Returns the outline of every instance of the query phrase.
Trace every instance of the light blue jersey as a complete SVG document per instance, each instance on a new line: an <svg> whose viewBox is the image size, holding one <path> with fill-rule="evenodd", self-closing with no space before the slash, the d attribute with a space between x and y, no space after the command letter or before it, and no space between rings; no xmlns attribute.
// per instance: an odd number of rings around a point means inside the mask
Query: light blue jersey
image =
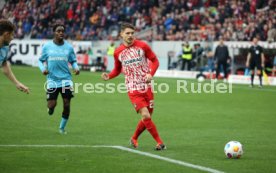
<svg viewBox="0 0 276 173"><path fill-rule="evenodd" d="M2 66L3 62L5 62L7 59L9 50L9 46L3 46L5 47L1 47L0 50L0 66Z"/></svg>
<svg viewBox="0 0 276 173"><path fill-rule="evenodd" d="M77 63L75 54L72 46L66 41L65 40L63 45L58 45L53 42L54 41L50 41L43 45L42 52L42 54L39 60L38 64L41 71L43 72L47 69L49 73L47 76L47 89L52 88L58 88L67 86L71 86L73 85L72 80L72 78L70 70L68 66L68 62L72 65L73 69L77 70L79 69Z"/></svg>

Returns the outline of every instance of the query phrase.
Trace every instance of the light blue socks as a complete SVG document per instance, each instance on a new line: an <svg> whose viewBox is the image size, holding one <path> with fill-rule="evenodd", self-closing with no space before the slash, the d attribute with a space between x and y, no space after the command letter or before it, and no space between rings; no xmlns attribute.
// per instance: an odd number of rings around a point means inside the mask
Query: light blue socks
<svg viewBox="0 0 276 173"><path fill-rule="evenodd" d="M64 130L67 123L68 119L66 119L62 117L59 128L62 130Z"/></svg>

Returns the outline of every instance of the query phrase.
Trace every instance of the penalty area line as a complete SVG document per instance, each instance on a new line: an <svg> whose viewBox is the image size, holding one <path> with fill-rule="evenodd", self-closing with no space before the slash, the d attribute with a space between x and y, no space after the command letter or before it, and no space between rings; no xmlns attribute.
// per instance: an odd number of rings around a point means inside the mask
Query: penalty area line
<svg viewBox="0 0 276 173"><path fill-rule="evenodd" d="M178 165L195 169L207 172L214 173L225 173L222 171L218 170L207 167L202 166L182 161L169 158L146 152L141 151L132 149L126 147L120 146L100 145L0 145L0 147L7 147L26 148L111 148L137 154L161 160Z"/></svg>

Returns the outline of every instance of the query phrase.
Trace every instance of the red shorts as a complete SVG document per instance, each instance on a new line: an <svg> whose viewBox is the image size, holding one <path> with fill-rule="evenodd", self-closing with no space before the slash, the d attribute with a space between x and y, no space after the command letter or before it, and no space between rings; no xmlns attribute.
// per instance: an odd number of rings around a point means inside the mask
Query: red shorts
<svg viewBox="0 0 276 173"><path fill-rule="evenodd" d="M151 88L146 89L148 90L142 91L134 91L128 92L128 95L136 111L138 112L141 108L146 107L148 108L150 114L151 113L153 112L154 102L154 96L152 91Z"/></svg>

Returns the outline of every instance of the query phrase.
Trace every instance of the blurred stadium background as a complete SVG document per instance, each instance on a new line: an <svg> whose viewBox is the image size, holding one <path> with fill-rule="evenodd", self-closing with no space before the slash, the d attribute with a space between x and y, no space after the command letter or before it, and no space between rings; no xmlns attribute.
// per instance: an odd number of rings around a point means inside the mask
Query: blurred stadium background
<svg viewBox="0 0 276 173"><path fill-rule="evenodd" d="M51 39L53 35L51 27L55 22L63 22L66 26L66 36L68 40L72 42L78 55L78 60L83 70L90 70L94 71L109 70L113 69L113 60L112 56L108 56L107 51L112 41L117 47L120 43L118 34L120 21L126 21L132 23L137 29L137 37L150 43L153 49L156 53L161 63L157 76L161 76L166 73L169 78L173 76L194 78L198 73L176 73L168 76L171 72L165 70L179 70L181 65L179 56L182 50L181 45L184 41L189 41L193 49L193 66L192 71L208 71L208 60L218 43L218 39L222 37L226 42L229 48L231 59L229 66L229 74L236 75L234 74L243 75L245 71L245 62L248 48L253 37L258 36L261 42L260 43L265 49L265 70L269 77L273 71L273 61L276 54L276 32L275 1L271 0L247 0L243 1L235 0L151 0L136 1L134 0L112 1L66 0L60 1L52 0L11 0L7 1L1 1L0 7L1 11L1 18L5 18L9 19L15 23L17 27L15 35L15 39L11 45L11 53L10 58L13 63L18 64L37 65L37 60L40 54L42 45L47 39ZM240 83L248 83L247 78L235 76L233 82ZM269 79L267 83L275 84L274 79Z"/></svg>
<svg viewBox="0 0 276 173"><path fill-rule="evenodd" d="M78 93L72 102L72 113L67 136L60 136L57 131L57 124L62 110L59 105L54 117L48 117L46 110L45 93L43 87L45 80L36 66L44 42L53 38L52 26L56 21L66 24L66 39L72 43L78 56L78 62L83 71L79 77L74 77L74 81L81 83L90 82L94 84L101 82L99 72L113 69L113 57L107 53L111 42L117 46L121 43L118 36L120 21L132 22L137 28L137 37L148 42L156 53L160 61L160 67L156 75L156 83L168 83L172 89L167 94L156 94L156 107L154 118L161 134L168 147L167 151L157 153L152 150L154 145L148 133L142 134L139 150L227 172L251 173L256 172L276 172L275 123L275 86L266 86L262 89L248 88L249 78L245 72L245 62L248 49L251 44L250 40L255 36L260 37L260 44L265 48L265 70L268 76L264 85L276 85L276 78L272 76L274 59L276 55L276 25L275 0L121 0L117 1L99 0L4 0L0 2L1 17L11 20L17 27L14 39L10 45L9 59L13 65L13 71L20 80L31 88L31 95L24 95L16 91L1 73L0 102L0 172L113 172L203 172L197 170L134 154L105 148L63 148L47 147L43 148L21 147L19 145L118 145L128 147L128 141L139 118L134 112L125 94L117 93L112 94ZM231 56L228 71L234 85L232 94L179 94L175 93L176 79L186 78L189 83L196 83L195 77L202 72L207 77L211 77L207 65L208 59L217 45L220 37L224 38ZM244 144L245 154L240 160L226 160L222 149L229 140L237 140ZM181 62L179 56L182 49L181 44L187 40L193 48L193 71L180 71ZM111 81L117 84L123 81L123 77ZM20 147L10 147L11 143Z"/></svg>

